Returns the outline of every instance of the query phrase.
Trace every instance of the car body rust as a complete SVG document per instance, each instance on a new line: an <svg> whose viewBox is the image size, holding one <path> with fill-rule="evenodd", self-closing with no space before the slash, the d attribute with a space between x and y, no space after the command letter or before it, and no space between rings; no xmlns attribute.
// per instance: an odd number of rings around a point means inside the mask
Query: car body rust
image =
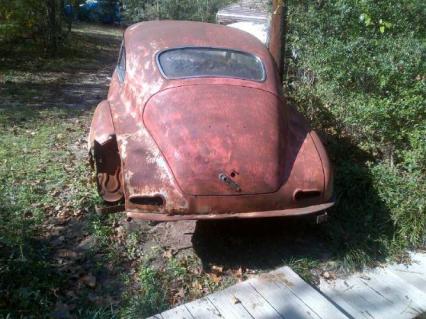
<svg viewBox="0 0 426 319"><path fill-rule="evenodd" d="M89 147L96 170L99 193L107 203L124 203L126 213L133 218L163 221L190 219L251 218L297 215L317 213L333 206L333 178L331 165L324 147L319 138L299 112L284 101L277 64L270 51L259 41L248 33L220 25L196 22L170 21L153 21L136 24L126 30L119 62L111 81L108 97L96 107L89 135ZM262 81L216 76L168 79L161 73L157 55L166 49L181 48L220 48L249 53L262 61L266 76Z"/></svg>

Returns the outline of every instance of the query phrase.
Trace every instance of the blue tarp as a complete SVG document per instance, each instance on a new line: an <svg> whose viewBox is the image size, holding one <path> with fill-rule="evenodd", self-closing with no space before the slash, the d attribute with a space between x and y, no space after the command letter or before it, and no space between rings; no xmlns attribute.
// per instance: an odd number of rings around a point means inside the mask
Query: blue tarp
<svg viewBox="0 0 426 319"><path fill-rule="evenodd" d="M99 0L87 0L86 2L80 5L79 16L79 20L89 21L93 22L112 23L120 23L121 19L120 10L120 5L118 1L115 2L111 8L111 1Z"/></svg>

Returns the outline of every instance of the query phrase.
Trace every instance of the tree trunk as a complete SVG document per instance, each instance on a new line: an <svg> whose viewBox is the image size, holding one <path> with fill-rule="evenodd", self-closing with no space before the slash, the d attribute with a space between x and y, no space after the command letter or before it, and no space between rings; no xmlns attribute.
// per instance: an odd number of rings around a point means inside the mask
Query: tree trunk
<svg viewBox="0 0 426 319"><path fill-rule="evenodd" d="M62 2L57 0L47 0L46 2L47 6L48 18L47 28L48 48L50 54L55 55L57 54L60 38L60 36L62 31L61 26L61 22L62 12L58 5Z"/></svg>

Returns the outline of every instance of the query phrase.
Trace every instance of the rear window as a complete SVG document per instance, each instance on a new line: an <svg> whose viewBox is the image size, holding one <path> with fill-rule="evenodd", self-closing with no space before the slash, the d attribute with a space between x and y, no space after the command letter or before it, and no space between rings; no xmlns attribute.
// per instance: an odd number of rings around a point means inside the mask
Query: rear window
<svg viewBox="0 0 426 319"><path fill-rule="evenodd" d="M158 63L161 71L164 76L169 79L201 77L226 77L237 78L256 81L264 81L266 76L264 67L262 61L256 56L244 52L226 49L212 48L178 48L161 52L158 56Z"/></svg>

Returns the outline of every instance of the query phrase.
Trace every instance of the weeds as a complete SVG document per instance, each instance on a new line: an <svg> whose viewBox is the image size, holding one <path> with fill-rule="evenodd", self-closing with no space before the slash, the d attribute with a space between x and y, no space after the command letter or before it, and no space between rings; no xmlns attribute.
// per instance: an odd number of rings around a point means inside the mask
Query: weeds
<svg viewBox="0 0 426 319"><path fill-rule="evenodd" d="M137 286L136 290L124 296L126 301L120 312L120 316L124 318L134 318L147 317L165 310L171 307L175 304L195 299L222 286L222 283L215 282L210 276L201 273L199 263L196 259L189 257L184 258L166 257L161 266L157 268L150 263L150 256L147 255L135 275ZM151 253L159 253L158 249L154 249Z"/></svg>
<svg viewBox="0 0 426 319"><path fill-rule="evenodd" d="M0 173L2 200L0 212L2 222L0 226L0 250L1 302L6 308L15 309L16 313L24 315L30 308L40 313L50 308L55 298L54 293L56 288L63 282L63 277L52 264L50 259L51 247L43 238L39 230L46 217L46 212L62 209L62 206L58 207L58 196L65 195L66 183L71 177L64 172L63 163L69 162L71 153L61 146L60 138L58 132L67 131L70 138L75 138L79 133L74 131L71 126L63 125L61 118L48 112L43 112L38 115L50 124L40 125L38 121L33 121L25 109L10 108L1 110L1 122L3 134L0 143L0 159L2 163ZM68 208L74 207L78 209L83 198L87 198L85 189L70 189L66 192Z"/></svg>
<svg viewBox="0 0 426 319"><path fill-rule="evenodd" d="M312 273L312 269L316 269L320 266L320 262L318 261L307 258L301 258L299 259L291 258L284 264L287 264L294 271L303 279L308 282L314 284L315 282L316 276Z"/></svg>

